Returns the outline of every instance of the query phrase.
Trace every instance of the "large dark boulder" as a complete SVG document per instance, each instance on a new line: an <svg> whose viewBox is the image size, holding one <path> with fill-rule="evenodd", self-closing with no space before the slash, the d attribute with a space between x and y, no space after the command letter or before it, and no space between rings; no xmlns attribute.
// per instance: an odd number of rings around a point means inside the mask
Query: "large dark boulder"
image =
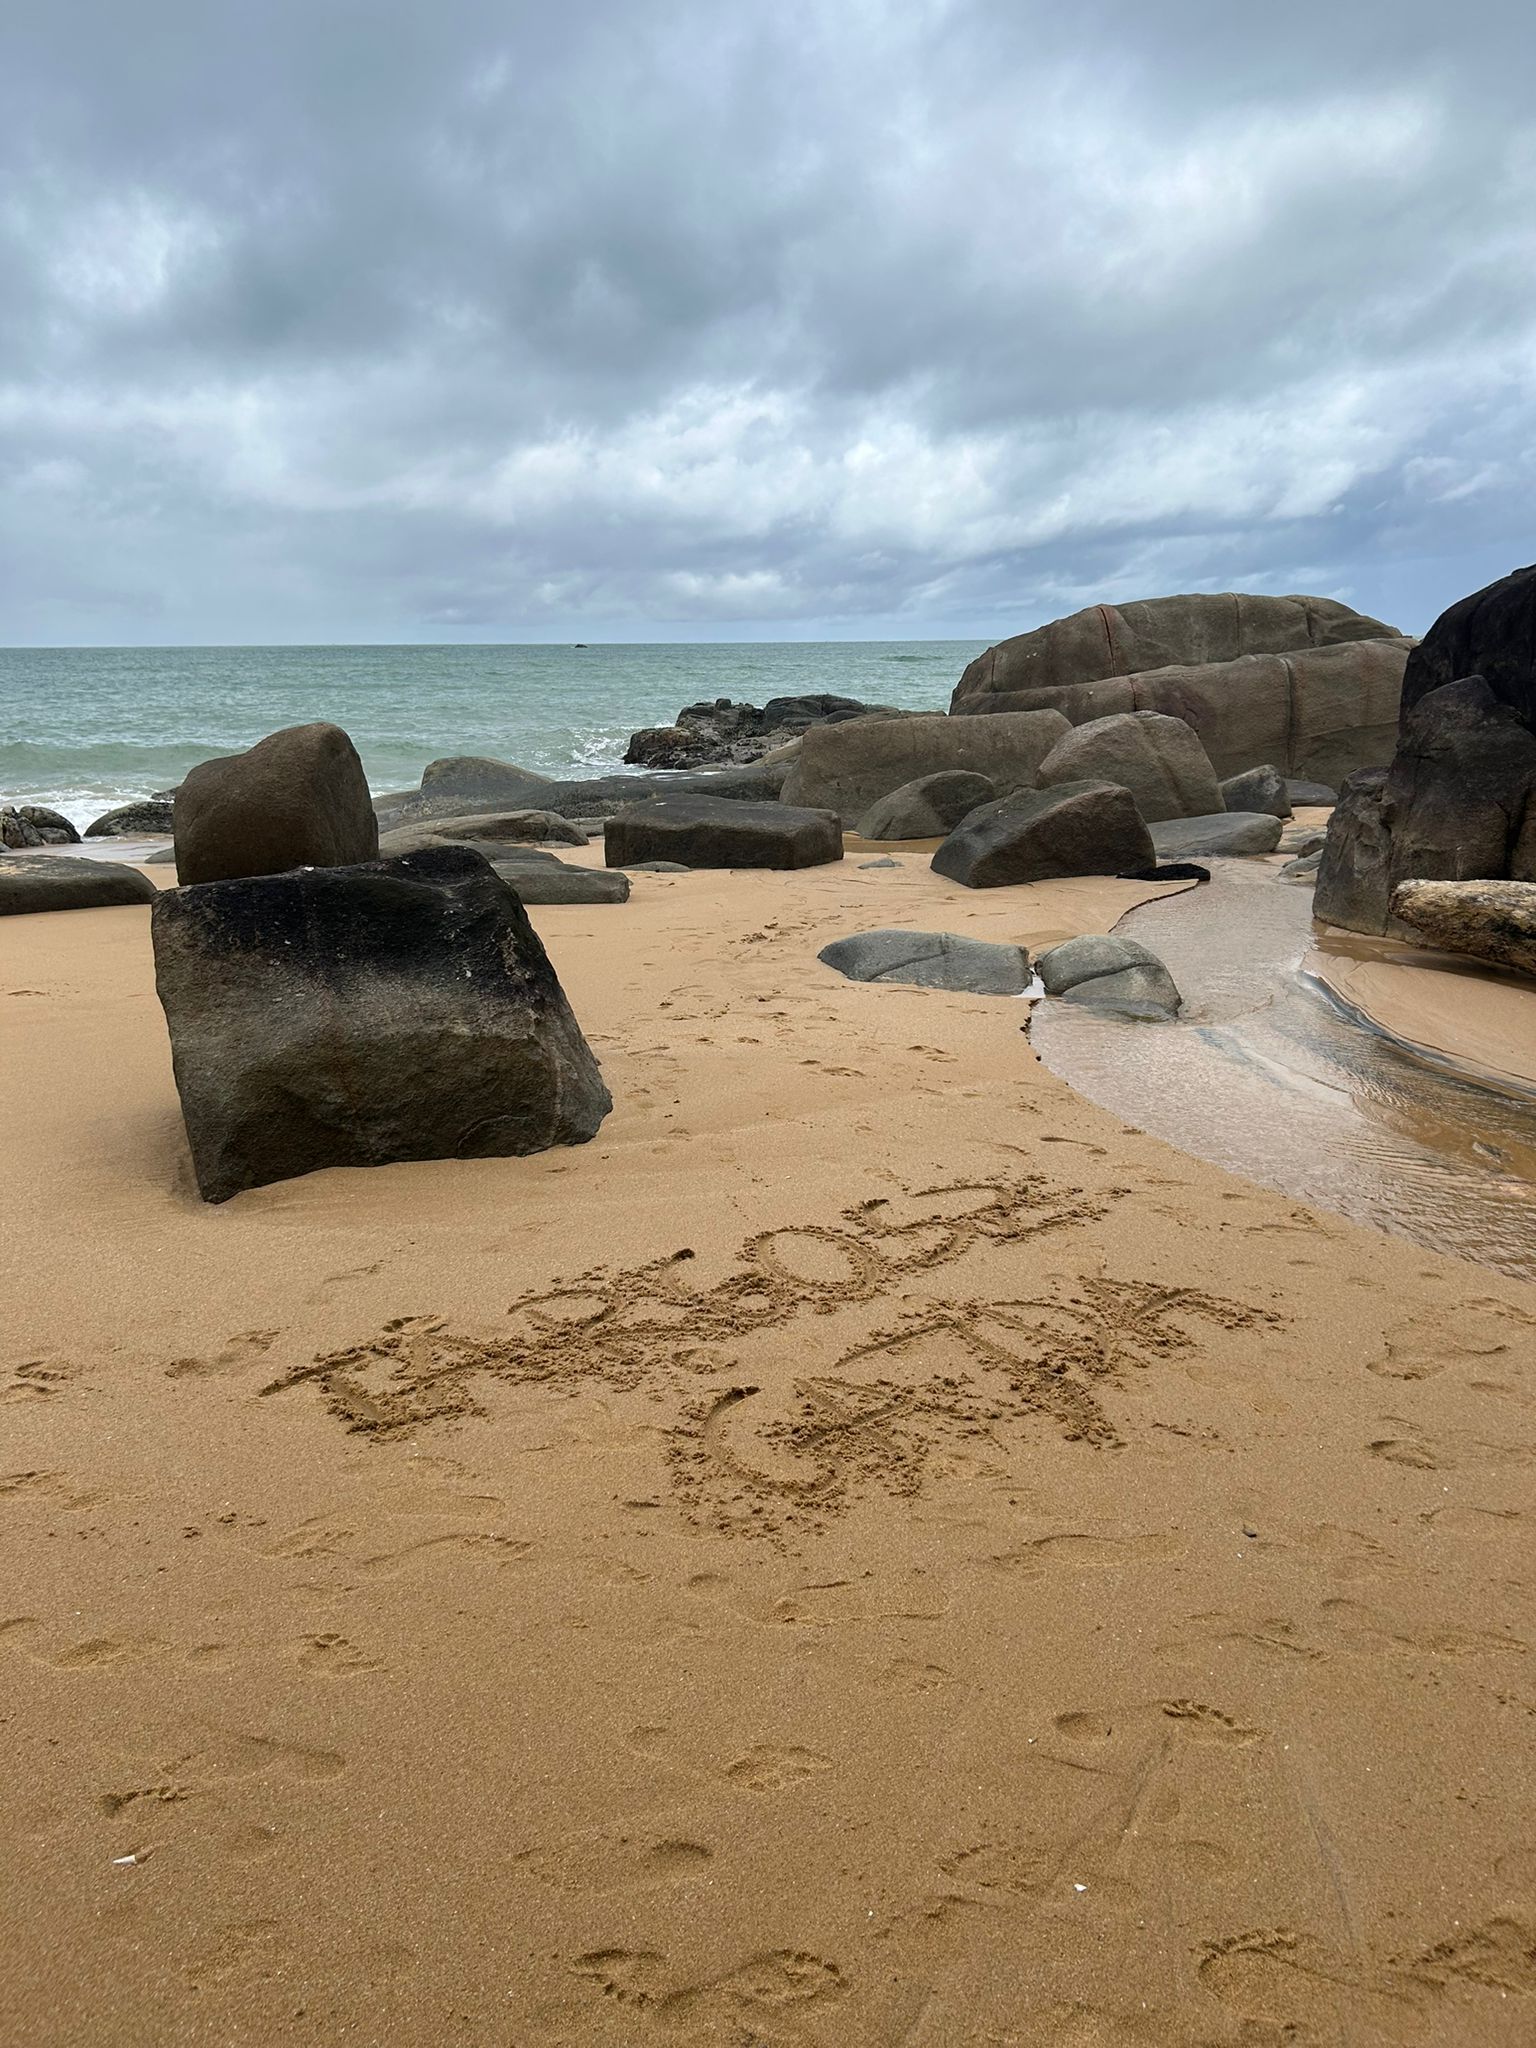
<svg viewBox="0 0 1536 2048"><path fill-rule="evenodd" d="M1069 731L1069 722L1058 712L1046 710L993 719L955 719L942 714L864 720L812 727L805 735L782 787L783 802L834 809L851 830L879 798L921 778L943 771L962 771L988 777L1002 793L1034 785L1040 765L1054 744Z"/></svg>
<svg viewBox="0 0 1536 2048"><path fill-rule="evenodd" d="M1151 827L1151 837L1159 862L1169 862L1269 854L1279 845L1283 829L1282 820L1267 812L1238 811L1160 821Z"/></svg>
<svg viewBox="0 0 1536 2048"><path fill-rule="evenodd" d="M333 724L315 723L276 731L240 754L210 759L192 769L179 787L174 803L174 835L177 872L183 885L280 873L296 867L340 867L374 859L378 850L378 826L361 761L348 735Z"/></svg>
<svg viewBox="0 0 1536 2048"><path fill-rule="evenodd" d="M581 867L551 858L536 864L502 859L492 852L491 863L500 878L513 889L523 903L537 906L561 904L614 904L628 901L632 888L627 875L615 869Z"/></svg>
<svg viewBox="0 0 1536 2048"><path fill-rule="evenodd" d="M997 785L988 777L962 770L949 770L918 778L880 798L857 820L857 836L875 843L943 837L972 810L998 797Z"/></svg>
<svg viewBox="0 0 1536 2048"><path fill-rule="evenodd" d="M952 934L886 928L857 934L830 943L819 952L818 959L854 981L893 983L953 991L1012 996L1022 994L1029 984L1029 956L1024 947L987 942Z"/></svg>
<svg viewBox="0 0 1536 2048"><path fill-rule="evenodd" d="M1392 893L1406 880L1536 880L1536 736L1480 676L1443 685L1420 698L1406 717L1393 763L1381 776L1351 776L1330 819L1314 907L1318 919L1362 932L1411 934L1391 916Z"/></svg>
<svg viewBox="0 0 1536 2048"><path fill-rule="evenodd" d="M1181 719L1155 712L1131 711L1112 714L1075 727L1057 742L1040 766L1037 779L1042 788L1082 780L1112 782L1130 790L1145 822L1206 815L1221 808L1221 796L1212 764L1193 728Z"/></svg>
<svg viewBox="0 0 1536 2048"><path fill-rule="evenodd" d="M753 762L816 725L876 715L901 716L895 707L879 706L832 693L772 698L762 708L722 698L685 707L671 726L640 730L630 737L624 761L654 769L687 769Z"/></svg>
<svg viewBox="0 0 1536 2048"><path fill-rule="evenodd" d="M1533 564L1461 600L1442 613L1409 658L1403 684L1402 711L1403 722L1425 696L1448 683L1476 675L1482 677L1497 700L1513 709L1530 728L1536 729L1536 568Z"/></svg>
<svg viewBox="0 0 1536 2048"><path fill-rule="evenodd" d="M691 868L799 869L840 860L843 856L842 830L837 816L829 811L686 795L657 798L614 814L605 825L605 859L611 868L657 859L675 861Z"/></svg>
<svg viewBox="0 0 1536 2048"><path fill-rule="evenodd" d="M931 859L932 870L971 888L992 887L1088 874L1115 874L1152 867L1156 863L1152 840L1128 789L1101 782L1084 782L1047 789L1020 791L977 809L952 831Z"/></svg>
<svg viewBox="0 0 1536 2048"><path fill-rule="evenodd" d="M8 848L21 849L47 845L80 843L81 835L68 818L47 806L26 804L18 806L0 806L0 844Z"/></svg>
<svg viewBox="0 0 1536 2048"><path fill-rule="evenodd" d="M208 1201L317 1169L438 1158L519 1155L591 1139L612 1103L543 948L520 903L480 856L464 848L443 849L341 868L310 868L189 887L157 896L152 921L157 987L170 1031L174 1068L199 1188Z"/></svg>
<svg viewBox="0 0 1536 2048"><path fill-rule="evenodd" d="M0 915L142 904L155 900L159 892L152 881L127 864L45 854L20 852L0 855Z"/></svg>
<svg viewBox="0 0 1536 2048"><path fill-rule="evenodd" d="M39 848L46 843L40 829L29 820L23 818L14 806L0 806L0 848L17 851Z"/></svg>
<svg viewBox="0 0 1536 2048"><path fill-rule="evenodd" d="M969 715L1054 707L1078 725L1113 713L1151 710L1182 719L1198 733L1219 777L1271 761L1285 772L1336 784L1346 772L1390 757L1409 641L1381 623L1325 599L1259 597L1229 594L1159 599L1120 607L1097 606L992 647L967 668L955 692L952 711Z"/></svg>
<svg viewBox="0 0 1536 2048"><path fill-rule="evenodd" d="M98 817L87 826L84 837L144 837L161 836L173 830L173 804L169 799L149 798L126 804Z"/></svg>

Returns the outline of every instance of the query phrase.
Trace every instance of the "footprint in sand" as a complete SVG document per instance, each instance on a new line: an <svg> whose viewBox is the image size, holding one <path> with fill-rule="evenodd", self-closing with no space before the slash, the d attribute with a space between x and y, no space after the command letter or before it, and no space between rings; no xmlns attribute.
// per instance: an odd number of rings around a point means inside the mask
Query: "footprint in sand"
<svg viewBox="0 0 1536 2048"><path fill-rule="evenodd" d="M172 1378L195 1377L212 1377L236 1373L265 1356L282 1332L276 1329L258 1329L236 1334L229 1338L221 1349L211 1357L188 1356L173 1360L164 1369L165 1375Z"/></svg>
<svg viewBox="0 0 1536 2048"><path fill-rule="evenodd" d="M721 1775L731 1782L757 1794L777 1793L813 1778L831 1768L831 1759L805 1746L758 1743L725 1765Z"/></svg>
<svg viewBox="0 0 1536 2048"><path fill-rule="evenodd" d="M1068 1569L1114 1569L1169 1560L1183 1555L1184 1540L1176 1534L1158 1532L1115 1537L1076 1532L1064 1532L1036 1538L1011 1550L994 1555L989 1561L998 1568L1018 1576L1035 1577L1056 1566Z"/></svg>
<svg viewBox="0 0 1536 2048"><path fill-rule="evenodd" d="M713 1860L714 1850L685 1832L674 1833L602 1828L575 1832L549 1843L519 1852L512 1858L515 1865L563 1891L581 1894L599 1894L647 1888L696 1878Z"/></svg>
<svg viewBox="0 0 1536 2048"><path fill-rule="evenodd" d="M385 1668L381 1660L371 1657L342 1634L327 1632L300 1637L296 1646L297 1663L312 1674L328 1678L342 1678Z"/></svg>
<svg viewBox="0 0 1536 2048"><path fill-rule="evenodd" d="M801 1950L775 1950L754 1954L719 1976L699 1978L680 1977L661 1952L616 1947L590 1951L574 1959L572 1970L604 1996L659 2024L658 2030L671 2038L677 2025L708 2027L708 2039L754 2041L760 2037L755 2027L785 2012L842 1998L851 1985L837 1963Z"/></svg>

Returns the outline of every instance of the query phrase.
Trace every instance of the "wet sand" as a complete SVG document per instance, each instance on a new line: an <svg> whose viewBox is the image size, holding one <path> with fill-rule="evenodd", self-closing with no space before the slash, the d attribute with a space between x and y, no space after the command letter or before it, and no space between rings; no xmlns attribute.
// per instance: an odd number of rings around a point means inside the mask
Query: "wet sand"
<svg viewBox="0 0 1536 2048"><path fill-rule="evenodd" d="M532 911L617 1100L591 1146L532 1158L323 1173L206 1209L192 1191L141 909L7 919L0 926L0 1032L7 1195L0 1360L4 1841L0 2037L35 2044L325 2043L971 2048L1004 2044L1527 2044L1536 2030L1535 1288L1355 1227L1189 1159L1074 1095L1031 1055L1021 1002L848 984L814 959L828 938L893 923L1036 943L1108 924L1156 891L1112 882L970 895L899 852L901 869L637 878L630 905Z"/></svg>

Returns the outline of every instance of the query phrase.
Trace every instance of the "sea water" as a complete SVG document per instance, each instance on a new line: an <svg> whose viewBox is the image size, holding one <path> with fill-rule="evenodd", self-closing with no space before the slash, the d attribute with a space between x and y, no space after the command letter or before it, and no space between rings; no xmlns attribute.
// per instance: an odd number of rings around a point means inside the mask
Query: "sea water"
<svg viewBox="0 0 1536 2048"><path fill-rule="evenodd" d="M774 696L830 692L905 709L945 710L961 671L983 642L796 643L246 647L234 648L0 649L0 803L47 803L82 825L115 805L173 786L201 759L243 749L274 729L323 718L344 727L357 745L374 792L416 785L427 762L447 754L487 754L551 776L571 777L614 772L633 729L670 723L685 704L724 697L760 704Z"/></svg>

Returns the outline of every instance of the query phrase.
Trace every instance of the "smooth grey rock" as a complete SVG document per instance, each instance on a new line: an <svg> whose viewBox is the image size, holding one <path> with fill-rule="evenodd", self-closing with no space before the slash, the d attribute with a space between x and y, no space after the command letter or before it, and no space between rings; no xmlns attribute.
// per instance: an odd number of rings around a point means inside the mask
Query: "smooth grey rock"
<svg viewBox="0 0 1536 2048"><path fill-rule="evenodd" d="M1105 716L1077 726L1059 740L1039 767L1038 782L1043 787L1087 780L1112 783L1129 789L1145 822L1208 815L1222 807L1215 771L1197 735L1184 720L1153 711L1126 711Z"/></svg>
<svg viewBox="0 0 1536 2048"><path fill-rule="evenodd" d="M1286 820L1292 813L1292 803L1286 780L1273 765L1265 764L1224 779L1219 786L1222 803L1228 811L1263 812Z"/></svg>
<svg viewBox="0 0 1536 2048"><path fill-rule="evenodd" d="M1043 954L1035 965L1048 994L1093 1007L1143 1019L1172 1019L1181 1008L1181 995L1162 961L1139 942L1112 934L1103 936L1089 935L1063 942Z"/></svg>
<svg viewBox="0 0 1536 2048"><path fill-rule="evenodd" d="M901 862L888 856L884 856L858 863L860 870L883 869L893 869L901 867Z"/></svg>
<svg viewBox="0 0 1536 2048"><path fill-rule="evenodd" d="M1289 860L1279 871L1278 878L1288 882L1312 884L1316 881L1322 856L1319 850Z"/></svg>
<svg viewBox="0 0 1536 2048"><path fill-rule="evenodd" d="M942 838L972 810L996 798L1000 792L991 777L964 770L943 770L914 780L880 798L857 820L856 835L872 842Z"/></svg>
<svg viewBox="0 0 1536 2048"><path fill-rule="evenodd" d="M1229 812L1206 816L1163 821L1149 828L1159 861L1266 854L1275 851L1283 830L1281 819L1267 813Z"/></svg>
<svg viewBox="0 0 1536 2048"><path fill-rule="evenodd" d="M631 873L638 872L660 874L680 874L692 872L686 863L666 860L647 860L627 863L625 871Z"/></svg>
<svg viewBox="0 0 1536 2048"><path fill-rule="evenodd" d="M1485 880L1456 882L1413 880L1398 885L1391 900L1392 917L1411 928L1433 947L1470 955L1501 967L1536 977L1536 881Z"/></svg>
<svg viewBox="0 0 1536 2048"><path fill-rule="evenodd" d="M464 848L447 847L343 868L312 868L183 888L157 895L151 921L158 991L170 1031L174 1069L199 1188L208 1201L321 1168L447 1157L476 1158L524 1154L592 1138L612 1102L523 905L481 857Z"/></svg>
<svg viewBox="0 0 1536 2048"><path fill-rule="evenodd" d="M1285 782L1286 794L1293 809L1305 807L1331 807L1338 802L1338 789L1326 783L1303 780L1292 777Z"/></svg>
<svg viewBox="0 0 1536 2048"><path fill-rule="evenodd" d="M1321 851L1326 842L1326 832L1311 829L1284 832L1277 850L1293 858L1305 857Z"/></svg>
<svg viewBox="0 0 1536 2048"><path fill-rule="evenodd" d="M339 867L372 860L378 853L378 824L362 763L349 737L336 725L320 722L279 730L239 754L206 760L192 769L179 787L173 810L177 872L184 886L276 873L299 867Z"/></svg>
<svg viewBox="0 0 1536 2048"><path fill-rule="evenodd" d="M97 818L85 828L84 838L101 837L124 837L135 838L169 834L173 828L173 806L171 802L154 799L144 799L121 806Z"/></svg>
<svg viewBox="0 0 1536 2048"><path fill-rule="evenodd" d="M946 839L931 859L934 871L969 887L992 887L1086 874L1113 874L1154 865L1152 840L1129 791L1116 785L1086 782L1041 790L1022 790L971 813Z"/></svg>
<svg viewBox="0 0 1536 2048"><path fill-rule="evenodd" d="M648 859L674 859L691 868L740 869L798 869L843 859L841 822L833 812L781 804L756 804L694 796L657 799L614 814L605 827L605 858L613 868Z"/></svg>
<svg viewBox="0 0 1536 2048"><path fill-rule="evenodd" d="M837 940L822 949L817 958L850 979L862 982L888 982L965 992L1011 996L1020 995L1029 984L1029 958L1024 947L980 941L947 933L881 929Z"/></svg>
<svg viewBox="0 0 1536 2048"><path fill-rule="evenodd" d="M592 828L620 810L654 796L698 795L758 803L777 801L790 766L762 761L750 765L696 773L640 773L561 781L550 780L514 765L473 757L459 757L432 762L424 773L418 802L401 814L400 823L416 822L420 818L526 809L547 810L569 818L587 820Z"/></svg>
<svg viewBox="0 0 1536 2048"><path fill-rule="evenodd" d="M0 915L131 905L154 901L158 894L154 882L126 864L26 852L0 854Z"/></svg>
<svg viewBox="0 0 1536 2048"><path fill-rule="evenodd" d="M1069 726L1059 711L1033 711L1008 718L958 719L939 714L891 719L871 719L814 727L804 735L798 756L789 766L782 791L783 802L834 809L850 829L883 797L920 778L948 770L987 776L1002 793L1034 785L1040 763Z"/></svg>
<svg viewBox="0 0 1536 2048"><path fill-rule="evenodd" d="M598 903L605 904L626 902L631 894L628 876L611 868L592 869L566 864L551 857L538 862L504 860L498 856L490 861L497 874L510 886L524 903L537 905Z"/></svg>
<svg viewBox="0 0 1536 2048"><path fill-rule="evenodd" d="M1500 700L1481 677L1468 677L1423 695L1406 715L1390 769L1350 778L1331 817L1319 877L1316 915L1327 922L1367 933L1415 936L1410 927L1396 923L1390 909L1394 889L1405 881L1536 880L1536 737L1512 706Z"/></svg>

